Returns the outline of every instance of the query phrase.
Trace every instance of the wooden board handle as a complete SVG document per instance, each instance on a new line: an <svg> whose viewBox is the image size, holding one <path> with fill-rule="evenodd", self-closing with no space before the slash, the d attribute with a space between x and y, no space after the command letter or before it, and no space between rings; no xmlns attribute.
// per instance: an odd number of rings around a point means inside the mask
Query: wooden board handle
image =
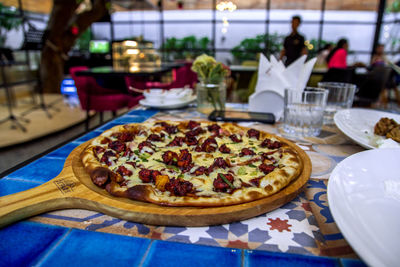
<svg viewBox="0 0 400 267"><path fill-rule="evenodd" d="M66 198L66 193L72 184L68 184L68 180L56 178L37 187L24 191L2 197L0 197L0 228L5 226L13 222L35 215L48 211L69 207L69 203Z"/></svg>

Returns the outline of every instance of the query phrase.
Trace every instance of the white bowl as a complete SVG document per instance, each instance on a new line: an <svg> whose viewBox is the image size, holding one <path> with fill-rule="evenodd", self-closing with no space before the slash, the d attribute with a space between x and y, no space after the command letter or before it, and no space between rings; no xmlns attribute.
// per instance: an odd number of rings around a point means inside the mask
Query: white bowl
<svg viewBox="0 0 400 267"><path fill-rule="evenodd" d="M143 95L146 97L152 96L150 97L157 96L163 96L165 94L165 90L163 89L157 88L154 88L144 91Z"/></svg>

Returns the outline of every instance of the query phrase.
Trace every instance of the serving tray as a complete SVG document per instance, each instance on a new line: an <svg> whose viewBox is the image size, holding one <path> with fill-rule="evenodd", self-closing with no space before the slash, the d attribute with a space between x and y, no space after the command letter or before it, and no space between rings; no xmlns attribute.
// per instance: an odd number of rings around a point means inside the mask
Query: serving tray
<svg viewBox="0 0 400 267"><path fill-rule="evenodd" d="M61 173L49 181L37 187L21 192L6 196L0 198L0 227L4 226L22 219L46 212L61 209L78 208L96 211L125 220L154 225L185 226L202 226L222 224L248 219L278 208L295 198L306 185L311 173L311 161L305 152L296 145L280 137L275 137L287 143L299 154L303 164L303 172L285 188L271 196L247 203L235 205L218 207L168 207L111 196L108 192L94 185L86 172L80 159L80 154L90 142L89 141L75 148L67 158Z"/></svg>

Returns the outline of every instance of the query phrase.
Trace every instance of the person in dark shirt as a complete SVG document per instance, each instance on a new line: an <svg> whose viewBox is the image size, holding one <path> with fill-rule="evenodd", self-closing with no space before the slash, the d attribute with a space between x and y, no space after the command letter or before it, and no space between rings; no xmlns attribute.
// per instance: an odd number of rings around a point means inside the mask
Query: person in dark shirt
<svg viewBox="0 0 400 267"><path fill-rule="evenodd" d="M302 55L307 53L307 51L304 44L305 39L302 35L298 33L298 30L297 30L301 23L301 17L299 16L294 16L293 15L291 24L292 30L292 31L284 40L283 50L281 52L280 59L282 60L285 58L284 62L286 66L288 66Z"/></svg>

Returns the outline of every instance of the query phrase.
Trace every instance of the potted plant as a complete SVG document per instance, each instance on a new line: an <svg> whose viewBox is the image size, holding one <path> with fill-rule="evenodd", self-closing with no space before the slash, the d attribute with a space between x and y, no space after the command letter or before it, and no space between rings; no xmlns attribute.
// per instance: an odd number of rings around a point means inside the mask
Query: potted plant
<svg viewBox="0 0 400 267"><path fill-rule="evenodd" d="M212 57L205 54L197 57L193 63L192 67L192 71L196 72L200 82L196 85L197 101L197 108L199 112L207 114L211 113L214 110L224 110L225 106L226 96L226 90L225 77L229 75L230 72L228 67L224 65L220 62L218 62Z"/></svg>
<svg viewBox="0 0 400 267"><path fill-rule="evenodd" d="M266 52L267 55L275 54L279 53L282 49L283 43L283 36L276 33L268 35L262 34L258 35L254 38L246 38L241 41L239 45L235 46L231 51L232 54L237 61L242 62L248 60L257 60L257 54L263 51L267 47L269 48Z"/></svg>
<svg viewBox="0 0 400 267"><path fill-rule="evenodd" d="M0 5L0 47L4 47L6 39L6 35L9 31L14 29L18 29L21 24L22 20L21 19L18 15L15 9L16 8L8 7L4 6L1 2Z"/></svg>
<svg viewBox="0 0 400 267"><path fill-rule="evenodd" d="M181 60L191 60L200 55L208 52L210 44L210 39L207 37L203 37L198 39L193 35L179 39L174 37L166 39L162 46L162 50L166 53L166 57L168 61Z"/></svg>

